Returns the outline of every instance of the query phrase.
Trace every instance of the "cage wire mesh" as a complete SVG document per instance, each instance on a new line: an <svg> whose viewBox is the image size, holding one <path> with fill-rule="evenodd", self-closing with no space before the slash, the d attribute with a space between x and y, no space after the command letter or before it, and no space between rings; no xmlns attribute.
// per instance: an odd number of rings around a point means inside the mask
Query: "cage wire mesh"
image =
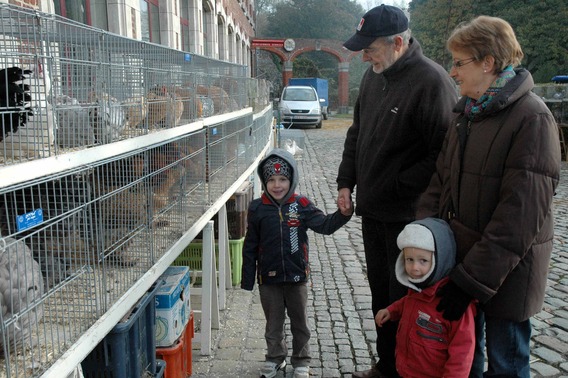
<svg viewBox="0 0 568 378"><path fill-rule="evenodd" d="M155 143L141 147L134 143L114 154L48 174L37 172L37 178L0 186L0 376L25 377L40 375L60 357L178 241L251 165L270 139L272 120L267 83L246 77L246 67L193 55L187 60L187 53L118 36L56 16L0 3L0 171L9 166L69 153L82 153L115 142L155 134ZM211 116L227 114L245 108L253 110L222 117L214 124L173 137L165 136L165 130L192 124Z"/></svg>
<svg viewBox="0 0 568 378"><path fill-rule="evenodd" d="M257 86L256 80L245 77L246 70L238 65L195 56L188 61L185 53L157 45L133 40L83 25L61 17L1 4L0 9L0 81L7 83L19 82L10 70L14 67L23 70L31 99L25 102L29 109L29 115L20 108L7 107L3 110L0 166L64 153L71 149L83 149L190 123L211 115L228 113L255 104L247 95L257 96L257 92L250 93L248 89L251 85ZM5 84L0 90L8 96L8 90Z"/></svg>

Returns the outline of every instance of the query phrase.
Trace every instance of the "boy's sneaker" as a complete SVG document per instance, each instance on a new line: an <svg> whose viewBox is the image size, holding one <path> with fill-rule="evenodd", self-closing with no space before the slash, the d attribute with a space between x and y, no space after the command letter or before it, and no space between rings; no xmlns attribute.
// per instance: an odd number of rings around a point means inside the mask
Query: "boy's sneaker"
<svg viewBox="0 0 568 378"><path fill-rule="evenodd" d="M276 376L278 371L281 370L285 371L286 363L286 361L283 361L279 364L273 362L267 361L266 361L260 371L260 377L263 378L272 378Z"/></svg>
<svg viewBox="0 0 568 378"><path fill-rule="evenodd" d="M296 378L309 378L309 367L307 366L302 366L294 369L294 373L293 377Z"/></svg>

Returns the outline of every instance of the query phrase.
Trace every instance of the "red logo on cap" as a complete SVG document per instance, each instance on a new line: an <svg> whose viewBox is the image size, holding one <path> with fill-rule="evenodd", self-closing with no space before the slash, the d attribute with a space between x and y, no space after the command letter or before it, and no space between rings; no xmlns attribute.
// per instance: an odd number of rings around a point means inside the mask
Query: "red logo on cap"
<svg viewBox="0 0 568 378"><path fill-rule="evenodd" d="M275 163L274 165L274 169L276 174L280 174L281 172L281 167L282 167L280 163Z"/></svg>
<svg viewBox="0 0 568 378"><path fill-rule="evenodd" d="M366 19L362 18L357 28L358 31L361 31L364 23L366 21L364 20Z"/></svg>

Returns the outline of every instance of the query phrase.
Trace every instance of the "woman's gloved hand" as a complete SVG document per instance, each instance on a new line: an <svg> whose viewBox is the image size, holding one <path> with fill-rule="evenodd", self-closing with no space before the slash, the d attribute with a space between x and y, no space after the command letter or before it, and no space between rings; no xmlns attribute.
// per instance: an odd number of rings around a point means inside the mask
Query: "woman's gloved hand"
<svg viewBox="0 0 568 378"><path fill-rule="evenodd" d="M459 320L463 315L471 302L473 298L454 283L451 279L447 284L439 288L436 294L436 296L441 298L439 304L437 305L436 310L443 313L443 317L448 320L451 321Z"/></svg>

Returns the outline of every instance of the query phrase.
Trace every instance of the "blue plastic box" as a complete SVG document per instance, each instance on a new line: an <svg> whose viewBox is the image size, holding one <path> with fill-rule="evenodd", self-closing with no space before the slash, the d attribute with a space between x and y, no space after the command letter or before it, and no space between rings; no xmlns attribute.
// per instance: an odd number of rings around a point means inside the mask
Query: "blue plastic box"
<svg viewBox="0 0 568 378"><path fill-rule="evenodd" d="M190 295L190 272L188 266L169 266L160 277L162 285L156 293L156 347L168 347L174 344L181 335L189 319L191 310Z"/></svg>
<svg viewBox="0 0 568 378"><path fill-rule="evenodd" d="M149 373L155 376L159 373L156 360L155 317L155 296L162 283L159 279L138 302L127 319L118 323L111 331L85 359L82 363L84 378L139 378ZM163 375L163 367L161 367Z"/></svg>

